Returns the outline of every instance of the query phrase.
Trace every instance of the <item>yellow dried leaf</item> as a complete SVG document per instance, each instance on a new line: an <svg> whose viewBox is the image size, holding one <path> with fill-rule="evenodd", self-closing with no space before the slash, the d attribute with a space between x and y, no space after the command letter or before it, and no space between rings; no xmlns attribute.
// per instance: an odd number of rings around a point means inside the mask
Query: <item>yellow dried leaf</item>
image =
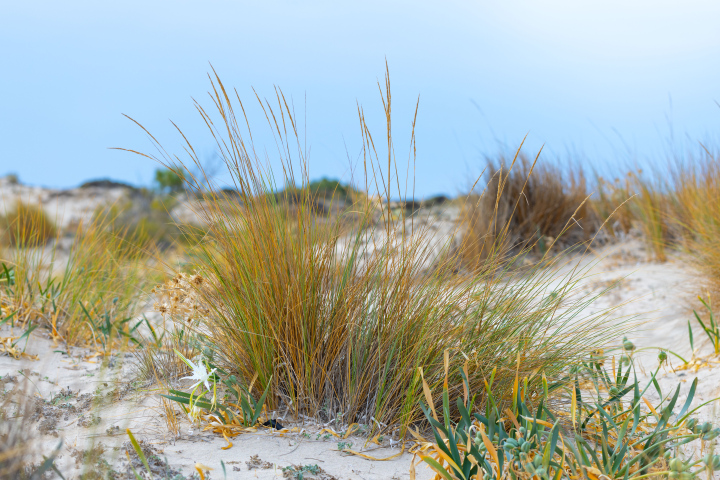
<svg viewBox="0 0 720 480"><path fill-rule="evenodd" d="M200 463L196 463L194 467L198 473L201 479L201 480L205 480L205 477L204 472L213 470L213 468L209 467L208 467Z"/></svg>
<svg viewBox="0 0 720 480"><path fill-rule="evenodd" d="M233 445L233 444L230 440L224 430L222 433L222 434L225 439L228 443L229 444L224 447L222 447L222 450L226 450L230 449Z"/></svg>
<svg viewBox="0 0 720 480"><path fill-rule="evenodd" d="M481 425L480 431L483 442L488 452L491 456L496 467L499 466L499 462L497 452L494 446L487 436L485 432L484 425Z"/></svg>

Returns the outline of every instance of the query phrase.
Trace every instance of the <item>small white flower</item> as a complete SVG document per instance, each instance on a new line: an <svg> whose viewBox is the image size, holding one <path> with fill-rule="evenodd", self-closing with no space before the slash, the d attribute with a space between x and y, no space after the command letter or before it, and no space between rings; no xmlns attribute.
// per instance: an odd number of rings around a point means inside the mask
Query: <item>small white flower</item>
<svg viewBox="0 0 720 480"><path fill-rule="evenodd" d="M195 364L186 358L179 352L175 350L176 354L189 366L192 368L193 372L191 376L182 377L181 379L185 379L196 380L196 383L190 388L194 389L203 382L208 391L212 391L209 382L216 370L214 367L209 373L202 359Z"/></svg>

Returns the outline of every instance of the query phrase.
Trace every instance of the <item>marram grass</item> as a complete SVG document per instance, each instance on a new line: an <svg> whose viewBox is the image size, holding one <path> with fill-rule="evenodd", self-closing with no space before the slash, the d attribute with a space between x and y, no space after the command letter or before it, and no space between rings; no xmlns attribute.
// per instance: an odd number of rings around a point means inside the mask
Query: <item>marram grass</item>
<svg viewBox="0 0 720 480"><path fill-rule="evenodd" d="M642 233L642 237L652 258L659 261L666 261L671 251L684 253L703 278L709 294L716 296L720 294L720 156L703 147L701 154L691 155L684 161L677 159L668 162L663 170L630 172L622 180L617 179L612 183L599 178L597 196L591 203L595 211L603 217L621 204L626 203L613 216L611 223L617 227L609 230L626 233L634 228Z"/></svg>
<svg viewBox="0 0 720 480"><path fill-rule="evenodd" d="M598 215L590 201L591 195L582 168L575 166L564 171L558 167L538 162L540 152L532 161L521 152L522 144L513 157L508 159L502 156L496 160L488 160L482 179L488 178L487 183L477 182L466 196L462 204L462 221L466 232L459 256L469 268L481 268L501 238L504 242L500 248L515 252L532 249L536 254L544 255L552 249L558 251L593 239L604 219L611 216L612 210L605 216Z"/></svg>
<svg viewBox="0 0 720 480"><path fill-rule="evenodd" d="M529 388L540 388L540 371L553 378L608 340L615 330L607 320L607 312L591 315L584 309L594 300L576 289L585 271L574 268L558 269L562 255L521 270L512 267L520 258L509 253L502 233L491 243L475 275L457 275L458 255L451 237L442 255L436 255L432 268L427 268L431 229L415 226L412 218L395 219L383 205L395 195L403 195L405 181L397 175L407 167L396 162L391 131L391 102L389 77L381 91L387 127L382 144L373 138L363 110L359 109L363 146L363 167L358 189L370 193L351 206L356 225L349 235L342 229L343 215L318 219L309 186L307 161L292 108L278 89L275 104L259 101L277 143L276 170L269 167L264 156L255 149L243 103L214 76L211 95L215 114L196 104L240 197L236 200L223 195L204 173L194 147L187 137L185 166L179 157L151 157L171 168L202 171L199 177L190 178L190 187L200 200L196 211L209 230L194 255L197 279L158 307L205 340L212 363L253 388L256 399L269 385L268 408L321 419L370 424L379 430L405 433L408 426L422 419L418 404L423 395L423 380L434 389L444 382L444 353L453 366L471 364L470 389L480 391L492 371L499 401L510 401L515 378L528 377ZM299 185L291 198L277 193L278 185ZM179 302L196 311L175 308ZM378 203L374 191L385 200Z"/></svg>

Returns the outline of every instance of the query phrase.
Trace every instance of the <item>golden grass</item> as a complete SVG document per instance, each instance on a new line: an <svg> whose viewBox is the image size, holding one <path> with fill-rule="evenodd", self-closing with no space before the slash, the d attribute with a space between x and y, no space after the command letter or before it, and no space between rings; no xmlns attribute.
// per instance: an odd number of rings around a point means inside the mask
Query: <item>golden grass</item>
<svg viewBox="0 0 720 480"><path fill-rule="evenodd" d="M704 273L709 282L708 286L717 299L720 294L720 157L706 151L707 156L695 161L691 166L678 167L675 172L676 186L674 194L671 198L671 214L669 223L674 231L675 237L673 244L692 256L697 268Z"/></svg>
<svg viewBox="0 0 720 480"><path fill-rule="evenodd" d="M690 156L684 163L678 160L668 162L664 170L656 169L648 174L638 170L629 172L623 179L611 183L600 178L598 184L598 194L591 204L602 218L625 201L626 205L615 213L612 220L614 227L609 231L627 233L633 228L640 231L652 258L659 261L666 261L670 250L684 252L708 281L708 288L716 295L720 295L720 157L705 149L703 155Z"/></svg>
<svg viewBox="0 0 720 480"><path fill-rule="evenodd" d="M672 230L670 225L671 217L672 190L670 186L657 178L663 178L656 171L653 175L644 174L642 170L629 171L622 180L618 179L611 183L602 178L598 178L597 197L591 204L601 218L608 218L612 213L611 226L608 230L611 235L616 237L618 233L628 234L632 228L637 228L641 233L652 258L664 262L667 258L667 248L672 237Z"/></svg>
<svg viewBox="0 0 720 480"><path fill-rule="evenodd" d="M404 193L391 135L391 102L389 76L381 92L386 120L387 160L365 121L364 110L358 109L364 148L362 190L371 193L355 204L353 215L360 219L351 236L344 234L342 214L318 223L295 118L281 91L277 91L276 106L260 101L265 117L276 138L282 174L278 179L253 147L243 103L214 76L211 95L218 119L197 104L241 199L233 203L216 190L200 188L214 182L206 176L189 179L189 186L201 200L197 213L209 227L207 239L199 245L195 263L200 281L188 282L185 294L173 296L179 303L195 295L208 311L189 320L182 311L172 319L191 328L209 344L216 364L248 385L257 376L255 387L259 393L271 385L268 407L345 423L358 421L389 432L399 427L401 434L422 416L417 407L422 394L422 378L435 388L444 381L444 352L449 350L452 364L472 363L470 383L473 391L483 391L484 381L496 367L495 383L502 401L509 400L515 376L528 377L530 388L539 386L539 370L553 377L608 338L611 329L602 320L607 312L585 316L581 311L594 299L573 294L582 272L572 268L562 279L552 272L552 260L543 262L510 282L502 271L513 259L503 247L485 258L481 274L470 278L451 275L458 261L451 253L452 238L447 239L447 254L431 269L426 268L430 230L418 230L402 211L399 220L381 204L379 221L375 221L378 203L372 194L376 190L386 201ZM172 168L183 168L178 157L150 157ZM299 185L292 198L277 193L277 185ZM191 143L186 139L189 162L202 169ZM161 311L171 314L172 305L160 305ZM500 221L512 222L512 214Z"/></svg>
<svg viewBox="0 0 720 480"><path fill-rule="evenodd" d="M28 387L29 382L25 381L14 387L11 391L3 392L0 404L0 478L30 479L34 469L31 463L38 450L36 442L35 430L31 423L31 419L33 404L33 398Z"/></svg>
<svg viewBox="0 0 720 480"><path fill-rule="evenodd" d="M53 221L40 206L17 200L15 204L11 210L0 215L0 245L15 247L41 247L57 237L58 231Z"/></svg>
<svg viewBox="0 0 720 480"><path fill-rule="evenodd" d="M103 223L108 232L120 238L127 244L137 249L152 251L158 248L164 251L175 249L181 250L188 246L192 246L205 232L198 226L180 225L174 221L170 214L171 209L179 202L173 195L161 195L155 196L147 192L145 195L120 203L99 207L95 212L95 222Z"/></svg>
<svg viewBox="0 0 720 480"><path fill-rule="evenodd" d="M588 241L594 236L601 223L601 218L589 204L590 192L582 169L576 167L563 171L560 167L538 163L538 156L532 161L518 150L512 159L501 158L496 161L489 161L486 169L489 179L482 192L475 188L465 198L462 209L462 217L464 238L460 248L463 263L473 269L479 268L499 250L534 250L542 256L553 247L557 250Z"/></svg>
<svg viewBox="0 0 720 480"><path fill-rule="evenodd" d="M42 248L35 246L32 236L11 250L7 250L0 259L14 276L5 275L0 286L0 301L5 316L13 315L13 323L25 326L32 322L48 328L54 338L65 341L70 346L90 344L108 353L118 342L126 343L145 283L151 275L150 258L140 249L108 231L108 217L98 217L91 222L79 225L67 252L59 250L57 244Z"/></svg>

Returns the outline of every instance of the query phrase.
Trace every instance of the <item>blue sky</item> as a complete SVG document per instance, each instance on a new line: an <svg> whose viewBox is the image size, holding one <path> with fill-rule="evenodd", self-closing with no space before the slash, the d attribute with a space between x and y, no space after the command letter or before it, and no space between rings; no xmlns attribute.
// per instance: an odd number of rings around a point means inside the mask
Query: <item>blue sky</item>
<svg viewBox="0 0 720 480"><path fill-rule="evenodd" d="M0 3L0 174L14 172L26 183L68 188L91 178L106 177L149 185L156 164L130 154L108 149L113 146L153 151L144 134L121 114L128 114L148 127L170 152L181 153L181 144L169 121L179 124L206 158L213 157L213 145L193 106L191 97L207 105L209 63L250 104L253 86L261 96L272 96L274 84L291 96L307 130L311 176L349 177L348 156L356 158L361 148L356 103L362 104L377 135L382 135L382 112L376 81L382 78L387 57L392 80L395 145L398 158L406 159L409 128L418 94L416 193L420 196L458 192L481 167L483 156L516 147L527 133L526 151L531 155L544 143L543 161L571 158L608 171L627 161L661 162L670 144L693 146L700 140L719 146L720 120L720 1L583 0L426 2L422 1L203 1L44 2L30 1ZM252 121L260 143L273 147L262 117L252 110Z"/></svg>

